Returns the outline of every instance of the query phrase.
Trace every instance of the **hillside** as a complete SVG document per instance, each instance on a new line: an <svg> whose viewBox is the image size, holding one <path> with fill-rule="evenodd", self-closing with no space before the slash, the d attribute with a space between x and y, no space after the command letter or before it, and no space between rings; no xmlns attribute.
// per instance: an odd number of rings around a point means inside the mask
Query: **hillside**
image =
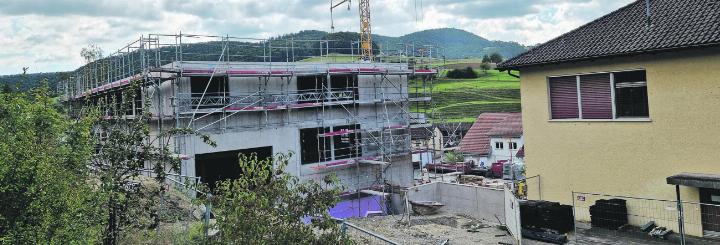
<svg viewBox="0 0 720 245"><path fill-rule="evenodd" d="M7 83L13 90L26 91L39 86L39 85L43 80L47 79L50 90L54 91L59 81L68 77L70 72L49 72L47 73L34 73L28 74L24 76L19 74L17 75L0 75L0 87L4 87Z"/></svg>
<svg viewBox="0 0 720 245"><path fill-rule="evenodd" d="M434 123L449 122L474 122L478 115L485 112L520 112L520 100L519 79L497 71L492 70L485 74L480 71L480 77L473 79L453 79L441 77L433 82L433 92L432 99L435 112L432 119Z"/></svg>
<svg viewBox="0 0 720 245"><path fill-rule="evenodd" d="M433 45L440 48L440 53L449 59L455 59L476 57L481 57L486 54L497 52L507 58L513 57L525 51L526 47L514 42L496 41L492 41L476 35L470 32L459 29L451 28L443 28L439 29L432 29L412 33L398 37L391 37L376 35L374 41L383 47L390 47L399 43L414 43L417 45Z"/></svg>

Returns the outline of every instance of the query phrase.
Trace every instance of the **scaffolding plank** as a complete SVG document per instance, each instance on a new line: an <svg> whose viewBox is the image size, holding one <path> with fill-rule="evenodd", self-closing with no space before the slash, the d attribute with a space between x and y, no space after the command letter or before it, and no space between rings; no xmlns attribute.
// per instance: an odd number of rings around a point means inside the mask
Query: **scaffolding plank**
<svg viewBox="0 0 720 245"><path fill-rule="evenodd" d="M382 196L387 197L391 194L387 193L378 191L370 190L360 190L361 193L377 196Z"/></svg>
<svg viewBox="0 0 720 245"><path fill-rule="evenodd" d="M386 162L374 160L370 160L366 159L367 160L359 160L359 163L365 164L376 165L389 165L389 162Z"/></svg>

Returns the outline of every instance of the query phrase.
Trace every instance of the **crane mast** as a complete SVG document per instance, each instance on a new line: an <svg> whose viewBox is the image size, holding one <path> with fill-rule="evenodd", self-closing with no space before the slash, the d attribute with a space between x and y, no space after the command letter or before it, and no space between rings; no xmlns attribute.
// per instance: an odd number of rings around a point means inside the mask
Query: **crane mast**
<svg viewBox="0 0 720 245"><path fill-rule="evenodd" d="M360 46L362 59L368 61L372 61L373 56L372 45L371 27L370 20L370 0L359 0L360 29ZM331 1L330 7L331 21L331 32L334 32L333 9L346 2L351 5L351 0L343 0L334 5L332 0ZM348 9L349 11L349 4Z"/></svg>
<svg viewBox="0 0 720 245"><path fill-rule="evenodd" d="M370 11L369 0L360 0L359 6L360 22L360 41L362 58L365 60L372 61L373 56L372 47L371 24L370 23Z"/></svg>

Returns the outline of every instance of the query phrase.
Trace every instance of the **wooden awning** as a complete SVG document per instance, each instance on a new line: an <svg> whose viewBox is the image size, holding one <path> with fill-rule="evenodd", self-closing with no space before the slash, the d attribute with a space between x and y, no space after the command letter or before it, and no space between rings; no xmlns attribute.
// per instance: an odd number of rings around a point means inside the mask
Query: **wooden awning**
<svg viewBox="0 0 720 245"><path fill-rule="evenodd" d="M680 173L666 178L667 184L676 185L688 186L701 188L720 189L720 175L699 173Z"/></svg>

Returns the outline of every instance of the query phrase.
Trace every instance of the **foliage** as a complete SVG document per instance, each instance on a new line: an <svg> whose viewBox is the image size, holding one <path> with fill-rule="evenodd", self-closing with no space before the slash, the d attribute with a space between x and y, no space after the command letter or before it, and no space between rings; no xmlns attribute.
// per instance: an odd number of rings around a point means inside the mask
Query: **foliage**
<svg viewBox="0 0 720 245"><path fill-rule="evenodd" d="M42 81L47 81L48 83L51 94L55 92L58 82L70 76L70 72L50 72L46 73L35 73L11 75L0 75L0 84L4 88L8 88L15 91L22 92L26 92L39 87L42 85Z"/></svg>
<svg viewBox="0 0 720 245"><path fill-rule="evenodd" d="M322 184L314 181L300 182L297 177L291 175L285 171L292 153L288 154L278 154L268 159L258 159L257 155L241 155L239 161L240 168L242 173L238 179L221 181L215 190L214 203L217 221L216 228L220 231L214 242L220 243L247 244L341 244L349 241L341 232L339 226L329 215L327 211L338 202L341 191L338 185L338 179L333 175L326 176ZM311 225L303 224L303 218L312 218Z"/></svg>
<svg viewBox="0 0 720 245"><path fill-rule="evenodd" d="M103 52L101 48L98 45L94 44L90 44L86 47L83 47L81 51L81 56L85 59L86 63L89 63L97 60L102 58L103 56Z"/></svg>
<svg viewBox="0 0 720 245"><path fill-rule="evenodd" d="M144 172L152 174L158 183L164 183L168 172L179 172L180 159L174 156L170 146L170 141L175 136L196 134L207 144L216 145L207 136L199 134L192 130L184 128L175 128L151 134L150 128L151 116L148 99L135 98L136 93L123 93L122 101L114 97L110 100L101 99L96 107L105 113L95 125L96 132L102 136L97 138L96 147L96 153L91 159L90 163L99 179L101 190L105 195L105 202L107 228L104 235L104 244L116 244L121 231L130 228L156 228L160 221L155 197L165 195L166 187L161 184L157 191L149 193L142 191L145 187L138 177ZM133 117L128 118L124 116L126 112L131 111L133 101L143 99L142 110ZM133 83L127 91L135 91L139 88L139 84Z"/></svg>
<svg viewBox="0 0 720 245"><path fill-rule="evenodd" d="M103 227L103 221L97 214L102 212L98 201L102 196L97 190L97 183L88 176L87 161L94 147L90 144L92 117L85 117L75 120L69 120L56 109L46 85L26 93L0 93L0 136L0 194L0 244L70 243L75 244L99 243Z"/></svg>
<svg viewBox="0 0 720 245"><path fill-rule="evenodd" d="M484 72L482 73L486 74L489 72L487 71L491 69L491 68L490 64L487 62L482 62L480 66L480 69Z"/></svg>
<svg viewBox="0 0 720 245"><path fill-rule="evenodd" d="M484 56L483 54L482 63L487 63L491 62L491 61L490 57L486 54Z"/></svg>
<svg viewBox="0 0 720 245"><path fill-rule="evenodd" d="M464 69L454 69L448 72L447 75L448 79L449 78L468 79L477 78L477 73L470 67L468 67Z"/></svg>
<svg viewBox="0 0 720 245"><path fill-rule="evenodd" d="M503 56L499 53L495 52L490 55L490 60L492 63L496 63L496 64L501 62L504 60Z"/></svg>
<svg viewBox="0 0 720 245"><path fill-rule="evenodd" d="M464 157L462 154L454 152L455 151L449 151L444 154L444 161L447 162L453 162L451 163L458 162L464 162Z"/></svg>

